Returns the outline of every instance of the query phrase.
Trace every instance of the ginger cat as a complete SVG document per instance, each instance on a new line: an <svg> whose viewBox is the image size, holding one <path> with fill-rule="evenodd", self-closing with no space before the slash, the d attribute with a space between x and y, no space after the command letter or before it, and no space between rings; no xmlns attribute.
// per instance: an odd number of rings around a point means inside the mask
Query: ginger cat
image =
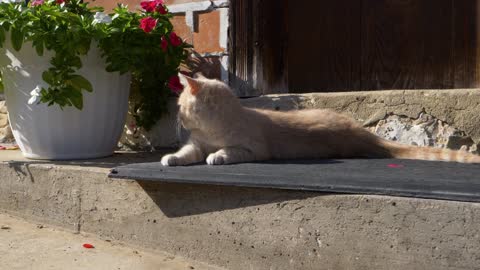
<svg viewBox="0 0 480 270"><path fill-rule="evenodd" d="M178 152L166 155L160 160L163 166L186 165L205 161L210 165L217 165L274 159L352 158L390 158L451 161L469 163L480 163L480 156L463 151L403 145L385 140L369 132L353 120L345 116L329 110L318 109L284 112L247 108L242 106L237 98L225 83L203 77L193 78L181 75L182 84L186 87L179 98L179 118L183 127L190 131L190 139Z"/></svg>

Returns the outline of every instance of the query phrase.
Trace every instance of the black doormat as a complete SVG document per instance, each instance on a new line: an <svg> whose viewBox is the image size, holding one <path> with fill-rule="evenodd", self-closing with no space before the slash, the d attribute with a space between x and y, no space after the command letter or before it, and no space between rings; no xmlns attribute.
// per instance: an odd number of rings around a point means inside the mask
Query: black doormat
<svg viewBox="0 0 480 270"><path fill-rule="evenodd" d="M275 161L216 166L209 166L204 164L181 167L164 167L159 163L140 163L117 167L108 175L112 178L182 183L222 185L248 187L271 188L359 194L373 194L477 202L480 202L480 164L464 164L458 163L387 159L348 159L344 160L313 160Z"/></svg>

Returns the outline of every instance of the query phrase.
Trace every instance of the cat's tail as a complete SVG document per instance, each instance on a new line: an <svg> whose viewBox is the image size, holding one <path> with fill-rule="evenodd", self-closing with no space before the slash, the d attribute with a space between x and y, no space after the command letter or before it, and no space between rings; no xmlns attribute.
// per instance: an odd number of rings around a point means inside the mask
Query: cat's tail
<svg viewBox="0 0 480 270"><path fill-rule="evenodd" d="M458 162L463 163L480 163L480 156L470 153L466 151L459 150L459 151L447 149L440 148L424 147L410 146L397 143L389 141L383 141L382 143L384 147L388 149L390 153L392 158L407 159L438 161Z"/></svg>

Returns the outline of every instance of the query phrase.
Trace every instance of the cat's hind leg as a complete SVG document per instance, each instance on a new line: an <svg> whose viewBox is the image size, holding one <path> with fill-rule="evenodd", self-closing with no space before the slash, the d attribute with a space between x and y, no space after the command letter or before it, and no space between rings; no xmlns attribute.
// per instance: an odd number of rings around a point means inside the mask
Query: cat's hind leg
<svg viewBox="0 0 480 270"><path fill-rule="evenodd" d="M212 153L207 157L206 162L209 165L219 165L236 163L252 161L256 160L255 156L250 150L242 148L232 147L226 147L228 148L223 148L214 153Z"/></svg>
<svg viewBox="0 0 480 270"><path fill-rule="evenodd" d="M203 161L204 155L201 149L196 145L192 143L187 143L189 144L184 145L180 150L175 153L166 155L162 157L161 162L162 166L179 166L191 164Z"/></svg>

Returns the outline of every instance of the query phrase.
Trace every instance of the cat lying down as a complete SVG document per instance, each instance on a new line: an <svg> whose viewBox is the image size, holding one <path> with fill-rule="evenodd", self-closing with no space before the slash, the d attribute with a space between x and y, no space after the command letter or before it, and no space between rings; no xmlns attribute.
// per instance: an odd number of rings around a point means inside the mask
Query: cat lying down
<svg viewBox="0 0 480 270"><path fill-rule="evenodd" d="M186 165L205 161L210 165L217 165L274 159L309 159L332 158L392 158L449 161L468 163L480 163L480 156L463 151L404 145L385 140L369 132L353 120L345 116L329 110L318 109L283 112L243 107L227 85L222 82L201 77L193 78L181 75L182 84L186 87L179 98L179 119L184 128L190 131L190 139L178 152L163 156L161 163L165 166L173 166Z"/></svg>

